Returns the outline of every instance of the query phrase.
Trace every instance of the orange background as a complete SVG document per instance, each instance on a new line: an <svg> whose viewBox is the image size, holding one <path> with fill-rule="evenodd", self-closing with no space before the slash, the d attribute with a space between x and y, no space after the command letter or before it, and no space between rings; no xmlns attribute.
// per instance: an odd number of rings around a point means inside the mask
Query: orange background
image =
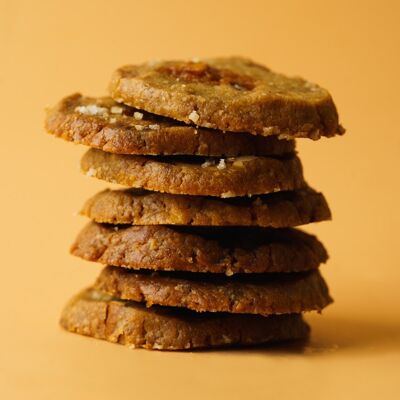
<svg viewBox="0 0 400 400"><path fill-rule="evenodd" d="M200 1L11 1L0 0L1 57L0 70L1 131L0 152L2 228L0 232L2 272L0 335L0 395L2 399L101 399L124 398L157 399L269 399L281 398L314 399L399 398L400 344L399 176L400 141L399 80L400 10L398 1ZM281 72L303 76L329 89L334 97L347 132L345 136L317 142L298 140L308 182L326 194L334 214L334 221L308 227L319 235L330 251L331 261L322 268L337 302L322 314L307 316L314 328L312 342L304 352L288 349L184 353L168 353L134 350L62 332L58 325L60 310L71 295L93 281L100 267L71 257L68 253L68 247L85 220L72 215L88 197L107 185L79 174L79 158L85 149L50 137L43 130L44 107L77 90L89 95L104 95L111 72L122 64L150 59L214 56L233 54L248 56Z"/></svg>

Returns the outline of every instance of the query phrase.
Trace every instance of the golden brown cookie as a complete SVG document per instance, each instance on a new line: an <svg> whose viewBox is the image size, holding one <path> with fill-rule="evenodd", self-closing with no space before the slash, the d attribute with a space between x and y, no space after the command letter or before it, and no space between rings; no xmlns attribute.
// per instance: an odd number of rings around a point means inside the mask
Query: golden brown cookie
<svg viewBox="0 0 400 400"><path fill-rule="evenodd" d="M269 193L278 191L299 189L306 186L303 176L301 163L298 157L279 159L264 157L248 156L223 159L205 159L201 157L161 157L120 155L108 153L95 149L90 149L84 155L81 161L81 168L86 175L131 187L176 194L215 196L224 198Z"/></svg>
<svg viewBox="0 0 400 400"><path fill-rule="evenodd" d="M120 154L153 155L186 155L219 156L266 155L273 156L294 153L296 143L292 140L279 140L275 137L265 137L243 134L231 135L213 130L186 125L180 122L151 114L117 103L110 98L106 97L97 98L85 97L79 94L74 94L63 99L53 108L48 111L46 121L46 128L48 132L69 141L99 149L108 152Z"/></svg>
<svg viewBox="0 0 400 400"><path fill-rule="evenodd" d="M250 198L244 197L225 199L196 196L174 195L164 193L150 192L138 189L113 190L107 189L97 194L86 202L80 213L100 223L145 225L156 225L160 224L171 225L225 226L230 225L242 226L289 227L330 219L331 215L328 205L323 195L310 188L294 191L273 193L266 195L254 196Z"/></svg>
<svg viewBox="0 0 400 400"><path fill-rule="evenodd" d="M75 296L67 305L63 311L60 322L63 328L72 332L133 347L162 350L179 350L240 345L253 345L285 340L306 339L309 334L309 328L299 314L263 316L255 315L220 313L197 313L190 310L155 306L147 308L141 303L118 300L94 290L89 289Z"/></svg>
<svg viewBox="0 0 400 400"><path fill-rule="evenodd" d="M130 65L119 68L113 75L110 85L111 96L117 101L156 114L199 126L234 132L248 132L265 136L276 135L282 138L308 137L314 139L344 133L343 129L339 126L336 108L330 95L325 89L299 78L290 78L272 71L247 59L236 57L207 59L200 61L170 61L150 62L140 65Z"/></svg>
<svg viewBox="0 0 400 400"><path fill-rule="evenodd" d="M224 275L184 273L168 273L145 271L133 271L118 267L109 266L103 269L95 284L94 289L120 299L145 302L147 306L155 305L178 307L184 307L199 312L224 312L268 315L273 314L298 313L315 310L319 311L332 302L327 285L318 270L303 273L281 274L240 274L230 277Z"/></svg>
<svg viewBox="0 0 400 400"><path fill-rule="evenodd" d="M229 275L237 273L290 272L303 271L315 269L328 258L326 250L316 237L294 229L280 229L228 227L169 227L160 225L146 226L111 226L90 222L80 233L71 248L71 253L86 260L133 269L222 273Z"/></svg>

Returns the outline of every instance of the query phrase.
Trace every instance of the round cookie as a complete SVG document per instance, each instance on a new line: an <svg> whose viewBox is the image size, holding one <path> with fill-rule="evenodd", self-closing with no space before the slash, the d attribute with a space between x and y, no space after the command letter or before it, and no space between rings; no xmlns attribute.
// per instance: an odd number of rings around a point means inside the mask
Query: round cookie
<svg viewBox="0 0 400 400"><path fill-rule="evenodd" d="M221 197L225 198L231 197L270 193L279 191L299 189L306 186L303 176L301 162L297 156L283 159L250 156L222 159L206 159L199 157L161 157L120 155L108 153L97 149L89 149L81 159L81 168L86 175L131 187L175 194L198 195Z"/></svg>
<svg viewBox="0 0 400 400"><path fill-rule="evenodd" d="M46 123L46 128L49 133L75 143L82 144L108 152L120 154L153 155L185 155L218 156L226 157L248 155L257 155L278 156L295 152L295 140L279 140L275 137L264 137L241 133L236 135L232 135L205 128L198 128L186 125L180 122L144 112L140 112L136 109L118 103L107 97L95 98L82 96L78 93L64 98L53 108L47 112Z"/></svg>
<svg viewBox="0 0 400 400"><path fill-rule="evenodd" d="M160 350L184 350L215 347L242 345L253 345L288 340L307 339L310 330L300 314L263 316L255 315L243 315L224 313L197 313L189 310L154 306L148 309L141 303L122 301L103 294L92 289L89 289L72 298L63 310L60 322L62 327L71 332L126 345L133 348L138 347Z"/></svg>
<svg viewBox="0 0 400 400"><path fill-rule="evenodd" d="M222 273L229 275L241 273L288 272L305 271L315 269L329 258L325 249L316 237L295 229L279 229L227 227L214 227L209 229L202 227L169 227L160 225L146 226L111 226L90 222L80 233L71 248L71 253L86 260L133 269Z"/></svg>
<svg viewBox="0 0 400 400"><path fill-rule="evenodd" d="M331 219L331 214L328 205L323 195L310 188L294 191L273 193L263 196L243 197L227 199L213 198L198 196L173 195L165 193L150 192L138 189L113 190L107 189L87 200L80 213L100 223L142 225L156 225L160 224L169 225L218 226L225 226L229 225L238 226L289 227Z"/></svg>
<svg viewBox="0 0 400 400"><path fill-rule="evenodd" d="M119 68L113 75L109 86L111 95L117 101L159 115L170 117L188 124L234 132L247 132L264 136L277 135L281 138L309 137L316 140L322 136L328 137L345 132L338 122L337 110L328 91L314 84L297 77L292 78L273 72L269 69L250 60L238 57L227 57L192 61L170 61L150 62L140 65L129 65Z"/></svg>
<svg viewBox="0 0 400 400"><path fill-rule="evenodd" d="M116 298L141 302L145 302L148 307L154 304L163 306L182 307L199 312L221 312L255 314L269 315L276 314L297 313L315 310L320 311L333 301L329 296L328 287L318 270L303 273L283 274L257 274L237 275L230 277L205 274L181 273L165 273L146 271L133 271L118 267L108 267L104 268L93 287L97 290L106 293Z"/></svg>

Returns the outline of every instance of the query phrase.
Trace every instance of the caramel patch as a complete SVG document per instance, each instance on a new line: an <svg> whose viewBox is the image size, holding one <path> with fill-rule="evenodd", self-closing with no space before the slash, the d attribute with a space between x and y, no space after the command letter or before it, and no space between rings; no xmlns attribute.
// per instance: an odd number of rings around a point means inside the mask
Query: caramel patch
<svg viewBox="0 0 400 400"><path fill-rule="evenodd" d="M213 67L203 62L194 62L190 61L188 62L179 62L161 66L158 70L158 72L174 77L177 81L192 82L205 83L213 85L220 85L224 84L229 85L238 90L252 90L255 86L253 79L249 76L245 75L240 75L228 69L222 69Z"/></svg>

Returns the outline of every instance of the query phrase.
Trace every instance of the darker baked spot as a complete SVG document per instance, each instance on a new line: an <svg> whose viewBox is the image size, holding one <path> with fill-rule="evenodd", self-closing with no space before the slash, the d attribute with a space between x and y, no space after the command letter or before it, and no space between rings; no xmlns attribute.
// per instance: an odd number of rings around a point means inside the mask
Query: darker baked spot
<svg viewBox="0 0 400 400"><path fill-rule="evenodd" d="M255 86L253 79L246 75L240 75L230 70L215 68L203 62L179 62L173 63L159 67L157 71L162 74L170 76L179 81L198 83L203 83L213 85L229 85L238 90L252 90Z"/></svg>

